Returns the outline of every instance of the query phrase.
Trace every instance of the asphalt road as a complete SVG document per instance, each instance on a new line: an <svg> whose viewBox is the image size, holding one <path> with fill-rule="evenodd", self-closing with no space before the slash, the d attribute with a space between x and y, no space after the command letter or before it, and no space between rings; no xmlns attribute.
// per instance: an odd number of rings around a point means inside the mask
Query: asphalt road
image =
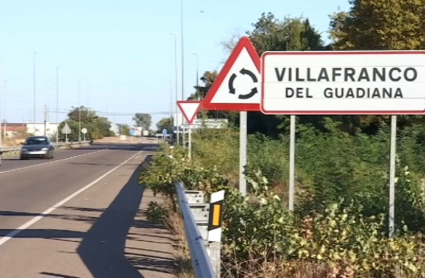
<svg viewBox="0 0 425 278"><path fill-rule="evenodd" d="M141 162L145 159L153 145L129 144L102 144L79 149L58 151L54 160L34 160L22 161L14 159L4 159L0 168L0 278L21 278L52 277L75 278L101 277L106 278L173 277L171 237L166 230L148 223L142 211L154 196L144 196L143 188L138 184L138 180ZM167 235L156 238L157 233ZM143 235L151 237L149 241Z"/></svg>
<svg viewBox="0 0 425 278"><path fill-rule="evenodd" d="M158 145L145 143L146 144L123 144L103 143L95 144L88 147L65 150L55 150L55 157L53 160L49 159L37 159L21 160L17 157L7 158L2 158L0 169L0 175L5 172L9 172L32 167L37 167L43 164L50 164L55 163L62 160L67 160L82 156L83 156L107 150L150 150Z"/></svg>
<svg viewBox="0 0 425 278"><path fill-rule="evenodd" d="M0 168L0 173L12 170L14 169L23 168L49 162L65 159L95 152L96 151L101 151L105 149L97 147L95 148L90 147L90 148L73 149L67 150L55 150L55 157L53 160L45 159L38 159L20 160L19 157L6 158L2 158L2 162Z"/></svg>

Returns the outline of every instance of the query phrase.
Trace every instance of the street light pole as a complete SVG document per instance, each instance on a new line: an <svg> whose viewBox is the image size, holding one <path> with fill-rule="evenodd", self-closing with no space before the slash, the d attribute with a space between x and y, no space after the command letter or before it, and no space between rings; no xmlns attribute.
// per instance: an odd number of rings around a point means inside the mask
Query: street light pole
<svg viewBox="0 0 425 278"><path fill-rule="evenodd" d="M176 132L177 146L179 143L179 139L180 135L179 133L178 114L178 107L177 103L178 97L178 71L177 52L177 34L175 33L170 33L174 36L175 60L175 97L176 101L175 106L176 111L175 112Z"/></svg>
<svg viewBox="0 0 425 278"><path fill-rule="evenodd" d="M171 132L170 136L172 136L172 132L173 132L172 128L173 124L172 121L173 123L173 95L172 82L170 79L169 83L170 93L170 128L171 126L170 134ZM172 137L169 139L173 139Z"/></svg>
<svg viewBox="0 0 425 278"><path fill-rule="evenodd" d="M198 53L194 53L194 54L196 57L196 88L197 100L199 101L201 98L199 94L199 71L198 67L199 63L199 58L198 60L199 56Z"/></svg>
<svg viewBox="0 0 425 278"><path fill-rule="evenodd" d="M56 72L56 127L56 144L58 144L58 140L59 140L58 136L59 132L58 114L59 104L59 71L59 67L57 67Z"/></svg>
<svg viewBox="0 0 425 278"><path fill-rule="evenodd" d="M33 106L34 112L33 110L34 116L33 114L34 120L33 126L34 124L34 135L36 135L36 54L38 53L34 52L33 55L33 79L34 77L33 84L34 82L33 92L34 96L33 97Z"/></svg>
<svg viewBox="0 0 425 278"><path fill-rule="evenodd" d="M1 121L0 124L0 167L1 165L1 154L2 156L1 152L2 144L1 127ZM5 31L2 30L0 30L0 34L1 34ZM1 104L0 106L0 111L1 109Z"/></svg>
<svg viewBox="0 0 425 278"><path fill-rule="evenodd" d="M3 132L4 138L6 138L6 134L7 130L6 125L6 82L8 81L4 80L3 85L3 113L4 129L3 127L4 131Z"/></svg>
<svg viewBox="0 0 425 278"><path fill-rule="evenodd" d="M80 93L80 87L81 81L79 80L78 92L79 102L78 100L79 104L79 108L78 106L79 114L79 123L78 138L80 144L81 142L81 110Z"/></svg>
<svg viewBox="0 0 425 278"><path fill-rule="evenodd" d="M183 19L183 0L181 0L181 75L182 75L181 79L182 85L181 83L182 89L182 101L184 101L184 38ZM185 137L184 130L183 128L182 136L182 140L185 145ZM182 112L182 114L181 119L183 124L184 121L183 114Z"/></svg>
<svg viewBox="0 0 425 278"><path fill-rule="evenodd" d="M49 116L49 102L48 100L45 104L44 111L44 126L43 135L46 136L47 136L47 124ZM46 94L49 99L49 91L50 87L48 86L46 89Z"/></svg>

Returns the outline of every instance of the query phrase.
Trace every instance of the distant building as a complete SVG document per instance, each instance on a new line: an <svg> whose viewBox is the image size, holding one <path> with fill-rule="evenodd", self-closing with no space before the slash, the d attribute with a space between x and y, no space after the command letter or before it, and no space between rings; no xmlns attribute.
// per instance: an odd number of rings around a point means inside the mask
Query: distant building
<svg viewBox="0 0 425 278"><path fill-rule="evenodd" d="M36 123L35 126L35 133L34 130L34 124L32 123L28 123L27 126L27 132L36 136L40 136L45 134L44 131L45 124L43 123ZM46 136L50 137L55 136L57 131L58 125L57 123L51 123L47 122L46 125Z"/></svg>
<svg viewBox="0 0 425 278"><path fill-rule="evenodd" d="M9 123L5 122L7 123L0 123L0 126L1 134L6 134L6 137L10 137L8 138L14 137L20 133L20 134L24 134L27 132L27 128L26 123Z"/></svg>
<svg viewBox="0 0 425 278"><path fill-rule="evenodd" d="M37 136L44 135L44 131L45 125L44 123L35 123L35 133L34 130L34 123L5 123L1 123L0 126L2 134L6 133L6 136L10 138L27 134L32 134ZM46 136L52 137L52 136L56 135L58 124L54 123L46 123Z"/></svg>

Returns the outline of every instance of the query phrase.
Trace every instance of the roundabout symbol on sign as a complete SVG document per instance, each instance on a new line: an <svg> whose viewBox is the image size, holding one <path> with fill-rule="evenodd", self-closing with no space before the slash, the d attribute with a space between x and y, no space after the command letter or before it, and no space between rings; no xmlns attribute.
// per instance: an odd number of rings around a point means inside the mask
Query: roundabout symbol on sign
<svg viewBox="0 0 425 278"><path fill-rule="evenodd" d="M229 91L230 94L235 94L236 91L233 85L235 79L236 79L237 76L234 72L229 79L228 83ZM258 92L256 87L253 87L250 92L246 94L239 94L238 98L241 99L249 99L251 98ZM242 75L246 75L250 76L254 83L256 83L259 81L258 80L255 74L252 72L243 68L239 71Z"/></svg>

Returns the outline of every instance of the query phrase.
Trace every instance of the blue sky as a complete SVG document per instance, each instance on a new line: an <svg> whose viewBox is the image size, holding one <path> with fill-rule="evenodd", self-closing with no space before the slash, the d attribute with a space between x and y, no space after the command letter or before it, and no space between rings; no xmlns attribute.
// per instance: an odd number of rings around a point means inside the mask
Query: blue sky
<svg viewBox="0 0 425 278"><path fill-rule="evenodd" d="M3 120L3 94L5 90L6 118L8 122L33 122L33 53L36 52L36 122L43 121L44 104L56 110L56 67L59 66L59 121L65 118L65 111L79 104L78 88L80 79L80 104L96 109L102 115L108 114L111 121L132 124L132 115L136 112L152 113L154 124L169 113L171 95L175 96L174 89L174 37L169 33L178 32L178 95L181 96L180 5L179 0L43 0L0 0L0 30L4 31L0 36L0 100ZM348 10L348 0L309 1L305 0L292 1L280 0L244 1L240 0L224 1L184 0L184 7L185 97L189 96L196 81L196 58L192 53L198 53L200 74L207 70L221 69L221 62L227 57L219 42L230 37L234 30L246 31L252 29L251 24L257 21L262 12L273 12L278 19L287 16L304 16L327 37L329 15L337 10L339 5L343 10ZM54 123L56 115L52 112L49 120Z"/></svg>

